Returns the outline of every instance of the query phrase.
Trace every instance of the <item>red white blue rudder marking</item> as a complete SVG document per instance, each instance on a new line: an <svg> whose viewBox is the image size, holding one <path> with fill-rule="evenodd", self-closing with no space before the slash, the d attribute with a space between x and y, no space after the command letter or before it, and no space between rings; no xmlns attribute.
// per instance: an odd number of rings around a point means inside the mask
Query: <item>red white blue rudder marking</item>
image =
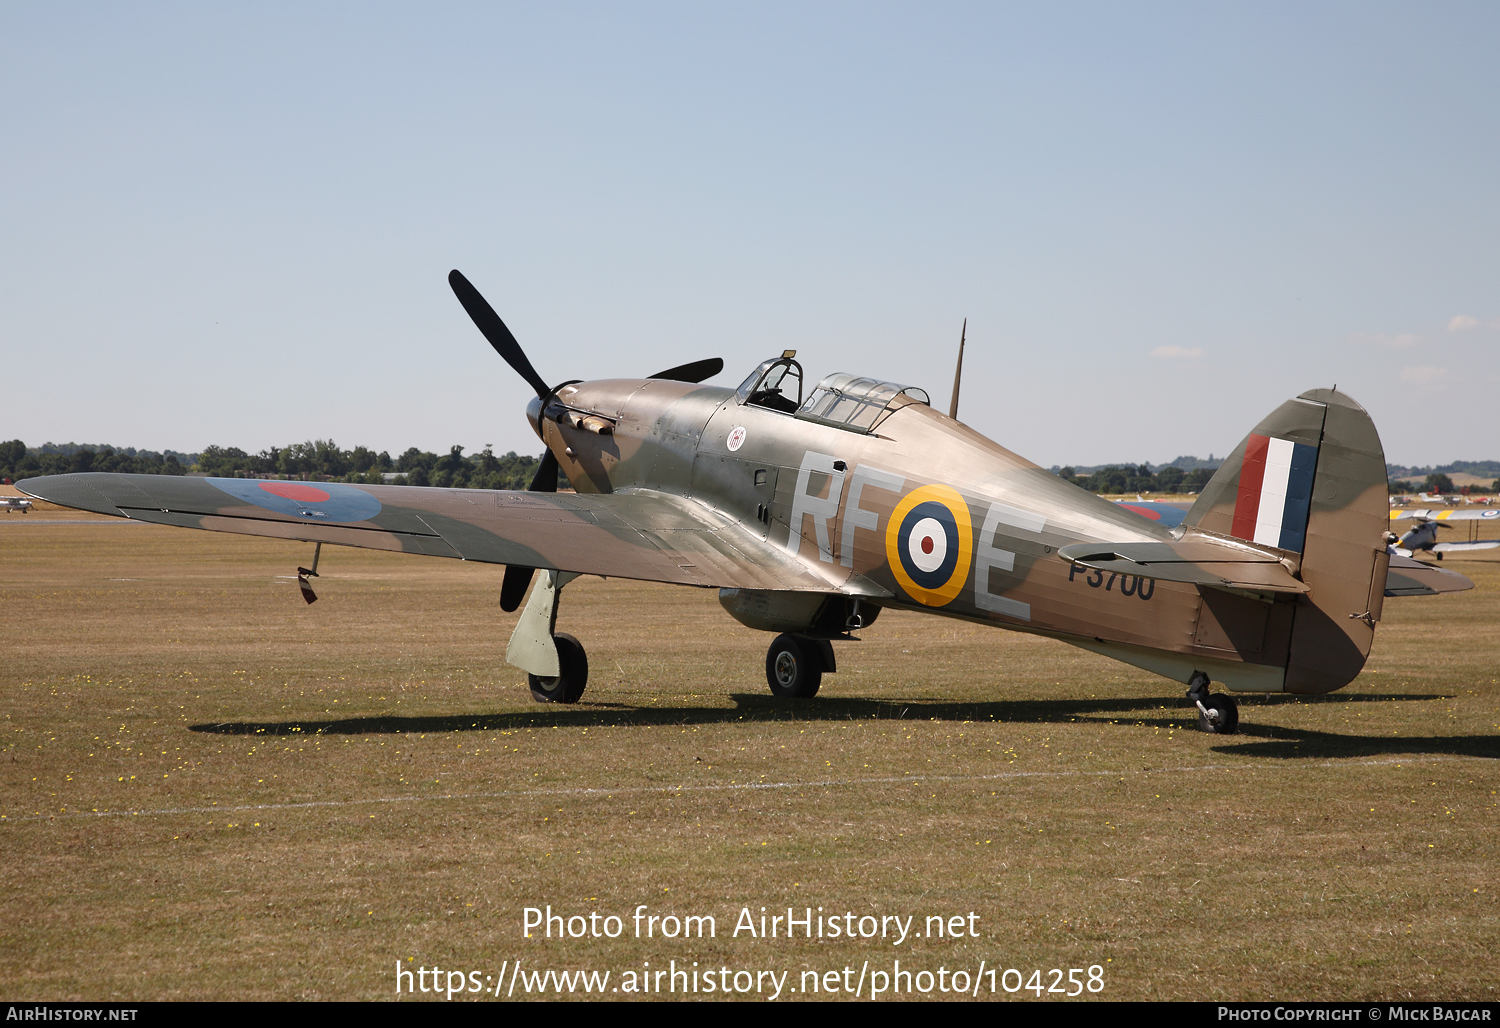
<svg viewBox="0 0 1500 1028"><path fill-rule="evenodd" d="M1304 548L1319 447L1252 433L1248 438L1240 475L1232 528L1232 535L1254 542L1300 553Z"/></svg>

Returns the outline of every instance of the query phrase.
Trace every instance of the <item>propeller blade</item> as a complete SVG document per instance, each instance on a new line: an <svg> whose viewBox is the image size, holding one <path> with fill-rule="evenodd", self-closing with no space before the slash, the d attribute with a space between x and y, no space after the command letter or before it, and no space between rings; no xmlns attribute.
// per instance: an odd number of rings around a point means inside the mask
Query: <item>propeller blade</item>
<svg viewBox="0 0 1500 1028"><path fill-rule="evenodd" d="M537 470L527 491L557 492L558 462L553 452L549 449L544 453Z"/></svg>
<svg viewBox="0 0 1500 1028"><path fill-rule="evenodd" d="M518 608L534 575L535 568L512 565L508 565L505 569L502 585L500 603L502 610L508 613L513 612Z"/></svg>
<svg viewBox="0 0 1500 1028"><path fill-rule="evenodd" d="M449 275L450 286L460 302L481 332L503 359L530 384L544 401L552 392L534 369L512 333L485 299L459 271L454 268Z"/></svg>
<svg viewBox="0 0 1500 1028"><path fill-rule="evenodd" d="M725 365L721 358L710 358L681 365L647 377L658 379L697 383L720 373Z"/></svg>
<svg viewBox="0 0 1500 1028"><path fill-rule="evenodd" d="M515 611L519 606L534 576L535 568L516 565L507 565L503 577L500 602L501 609L508 613ZM558 461L550 449L545 452L527 491L557 492Z"/></svg>

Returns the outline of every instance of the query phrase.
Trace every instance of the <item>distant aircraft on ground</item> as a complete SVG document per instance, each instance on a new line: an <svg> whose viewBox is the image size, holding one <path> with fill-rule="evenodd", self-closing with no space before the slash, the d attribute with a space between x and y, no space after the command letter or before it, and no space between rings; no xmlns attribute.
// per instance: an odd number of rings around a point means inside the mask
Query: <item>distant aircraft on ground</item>
<svg viewBox="0 0 1500 1028"><path fill-rule="evenodd" d="M24 514L30 512L34 505L32 500L22 497L0 496L0 507L8 513L19 511Z"/></svg>
<svg viewBox="0 0 1500 1028"><path fill-rule="evenodd" d="M873 625L884 608L936 614L1055 638L1183 683L1206 731L1234 732L1239 711L1233 698L1208 692L1211 679L1243 692L1327 693L1349 683L1363 667L1386 594L1439 593L1473 586L1464 576L1387 553L1387 475L1381 443L1368 413L1342 392L1315 388L1278 406L1240 443L1176 525L1111 503L1010 452L956 420L957 398L944 416L919 388L837 372L805 393L803 368L790 350L758 364L736 389L700 384L723 369L714 357L643 378L546 384L494 310L457 270L449 283L482 334L536 392L525 413L548 449L528 492L112 474L71 474L27 480L19 488L62 505L168 525L507 564L500 591L502 609L516 610L539 568L543 572L514 630L505 658L525 671L537 700L574 702L585 692L589 662L577 638L556 632L559 593L576 576L588 574L716 588L723 607L742 624L776 635L764 659L768 685L779 698L811 698L836 667L833 644ZM555 492L560 467L578 492Z"/></svg>
<svg viewBox="0 0 1500 1028"><path fill-rule="evenodd" d="M1492 508L1481 510L1451 509L1418 509L1396 508L1389 512L1390 521L1414 520L1418 523L1392 542L1392 552L1409 558L1417 551L1431 552L1441 561L1444 554L1500 548L1500 540L1479 540L1475 538L1460 542L1438 542L1438 529L1452 529L1452 521L1470 522L1477 529L1477 524L1486 521L1500 522L1500 509Z"/></svg>

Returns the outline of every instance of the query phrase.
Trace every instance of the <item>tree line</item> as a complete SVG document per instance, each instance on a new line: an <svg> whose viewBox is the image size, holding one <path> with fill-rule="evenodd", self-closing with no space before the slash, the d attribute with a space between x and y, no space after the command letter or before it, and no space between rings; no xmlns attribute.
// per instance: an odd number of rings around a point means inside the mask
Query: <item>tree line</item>
<svg viewBox="0 0 1500 1028"><path fill-rule="evenodd" d="M1500 479L1496 479L1488 488L1482 485L1457 487L1447 473L1434 472L1429 474L1420 483L1415 479L1391 480L1390 485L1391 494L1418 492L1451 494L1455 493L1484 495L1500 493Z"/></svg>
<svg viewBox="0 0 1500 1028"><path fill-rule="evenodd" d="M1056 472L1062 478L1091 492L1103 494L1154 493L1198 493L1216 473L1217 467L1198 467L1188 471L1174 465L1163 466L1154 472L1145 464L1102 467L1087 475L1077 474L1073 467L1063 467Z"/></svg>
<svg viewBox="0 0 1500 1028"><path fill-rule="evenodd" d="M1060 477L1098 494L1161 493L1184 493L1195 494L1201 491L1216 471L1217 467L1200 467L1187 471L1175 466L1164 466L1153 473L1147 465L1132 466L1126 465L1101 468L1088 475L1076 474L1072 467L1064 467L1057 471ZM1422 482L1390 479L1388 483L1388 492L1393 495L1411 492L1485 494L1500 492L1500 478L1488 488L1481 485L1456 488L1448 474L1432 473Z"/></svg>
<svg viewBox="0 0 1500 1028"><path fill-rule="evenodd" d="M26 477L84 471L179 475L187 474L192 466L183 463L175 453L162 454L151 451L117 450L111 447L55 447L50 444L40 448L29 448L19 439L0 443L0 477L14 481Z"/></svg>
<svg viewBox="0 0 1500 1028"><path fill-rule="evenodd" d="M529 488L542 456L494 453L489 445L474 455L465 455L460 445L441 455L411 447L395 458L359 445L347 451L331 440L316 440L269 448L253 455L237 447L207 446L187 464L176 454L76 445L28 447L21 439L0 443L0 478L15 481L26 477L83 472L108 472L179 475L194 474L216 477L269 477L319 481L516 490ZM567 478L559 473L559 486L567 488Z"/></svg>

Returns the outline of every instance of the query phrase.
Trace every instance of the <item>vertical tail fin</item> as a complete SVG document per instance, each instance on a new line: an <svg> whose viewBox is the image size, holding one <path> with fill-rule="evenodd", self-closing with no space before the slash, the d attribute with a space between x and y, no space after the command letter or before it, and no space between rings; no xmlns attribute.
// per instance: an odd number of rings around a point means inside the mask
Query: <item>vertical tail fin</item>
<svg viewBox="0 0 1500 1028"><path fill-rule="evenodd" d="M1311 591L1295 600L1285 656L1285 690L1296 693L1324 693L1351 682L1364 665L1381 612L1388 559L1385 542L1388 514L1385 462L1379 436L1367 412L1344 393L1317 388L1288 401L1261 422L1223 464L1200 495L1183 523L1189 528L1281 549ZM1280 662L1281 654L1265 654Z"/></svg>

